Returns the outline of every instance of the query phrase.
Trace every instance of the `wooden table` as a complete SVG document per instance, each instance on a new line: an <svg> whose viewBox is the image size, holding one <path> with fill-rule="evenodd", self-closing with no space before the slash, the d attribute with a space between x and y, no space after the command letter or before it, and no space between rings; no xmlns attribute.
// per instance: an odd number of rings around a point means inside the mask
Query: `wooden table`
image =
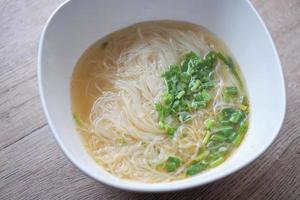
<svg viewBox="0 0 300 200"><path fill-rule="evenodd" d="M42 28L51 13L63 0L40 0L36 1L24 0L0 0L0 142L0 199L103 199L239 199L300 199L300 62L300 0L253 0L253 4L261 15L270 31L276 44L282 63L286 82L287 96L287 111L284 124L276 140L268 150L258 159L247 167L232 175L216 182L200 187L182 192L159 194L143 194L123 191L106 186L91 179L77 169L64 155L58 146L49 128L42 109L38 92L36 71L38 43Z"/></svg>

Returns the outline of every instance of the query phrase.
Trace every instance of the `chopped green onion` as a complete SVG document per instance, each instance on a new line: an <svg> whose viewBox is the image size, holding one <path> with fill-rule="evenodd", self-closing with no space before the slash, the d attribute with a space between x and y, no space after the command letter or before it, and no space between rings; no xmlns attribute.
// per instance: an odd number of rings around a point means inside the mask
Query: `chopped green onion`
<svg viewBox="0 0 300 200"><path fill-rule="evenodd" d="M176 97L177 99L181 99L185 93L185 91L180 91L177 95Z"/></svg>
<svg viewBox="0 0 300 200"><path fill-rule="evenodd" d="M196 109L197 108L205 108L210 100L211 100L211 95L207 92L204 90L203 91L199 93L194 95L195 96L195 100L193 100L191 104L192 108Z"/></svg>
<svg viewBox="0 0 300 200"><path fill-rule="evenodd" d="M155 106L156 110L158 113L159 117L159 121L163 121L165 116L166 112L164 108L161 103L156 103Z"/></svg>
<svg viewBox="0 0 300 200"><path fill-rule="evenodd" d="M209 140L211 133L208 131L206 131L206 133L203 139L202 144L206 145Z"/></svg>
<svg viewBox="0 0 300 200"><path fill-rule="evenodd" d="M207 150L197 156L194 160L194 161L198 162L204 159L209 155L209 151Z"/></svg>
<svg viewBox="0 0 300 200"><path fill-rule="evenodd" d="M235 146L239 146L242 140L242 135L238 134L237 135L232 142Z"/></svg>
<svg viewBox="0 0 300 200"><path fill-rule="evenodd" d="M201 99L206 102L210 101L211 100L211 96L207 91L203 90L200 94L201 95Z"/></svg>
<svg viewBox="0 0 300 200"><path fill-rule="evenodd" d="M209 141L206 146L206 147L210 149L214 149L218 147L219 145L220 147L220 143L215 141Z"/></svg>
<svg viewBox="0 0 300 200"><path fill-rule="evenodd" d="M206 106L206 102L202 101L197 101L193 100L191 104L191 107L194 109L202 107L201 108L207 107Z"/></svg>
<svg viewBox="0 0 300 200"><path fill-rule="evenodd" d="M181 163L181 159L177 157L173 156L169 156L168 160L166 161L170 162L174 162L175 163L177 167L179 167Z"/></svg>
<svg viewBox="0 0 300 200"><path fill-rule="evenodd" d="M226 87L224 91L226 93L224 94L231 95L237 95L238 94L238 90L237 87L233 86L228 86L230 87Z"/></svg>
<svg viewBox="0 0 300 200"><path fill-rule="evenodd" d="M206 151L206 149L205 145L201 145L201 146L198 151L198 155Z"/></svg>
<svg viewBox="0 0 300 200"><path fill-rule="evenodd" d="M185 122L191 119L191 115L187 112L180 112L179 115L179 121L181 122Z"/></svg>
<svg viewBox="0 0 300 200"><path fill-rule="evenodd" d="M224 146L226 145L222 146L219 148L218 147L218 151L220 154L225 156L228 152L229 150L229 146Z"/></svg>
<svg viewBox="0 0 300 200"><path fill-rule="evenodd" d="M248 129L248 125L249 125L247 120L244 120L246 121L241 122L239 130L238 129L239 134L245 134L246 133Z"/></svg>
<svg viewBox="0 0 300 200"><path fill-rule="evenodd" d="M227 121L229 121L230 118L233 113L237 111L237 109L233 108L224 108L221 113L220 116L220 120Z"/></svg>
<svg viewBox="0 0 300 200"><path fill-rule="evenodd" d="M165 165L165 169L169 172L172 172L176 170L176 163L171 162L167 162Z"/></svg>
<svg viewBox="0 0 300 200"><path fill-rule="evenodd" d="M210 165L209 163L210 167L215 167L219 165L224 162L224 158L223 157L219 157L219 158L211 162L210 161Z"/></svg>
<svg viewBox="0 0 300 200"><path fill-rule="evenodd" d="M243 113L241 111L237 111L233 113L230 118L229 121L233 123L239 123L243 117Z"/></svg>
<svg viewBox="0 0 300 200"><path fill-rule="evenodd" d="M215 61L217 56L215 51L210 51L205 57L205 59L210 63L208 64L212 65L214 61Z"/></svg>
<svg viewBox="0 0 300 200"><path fill-rule="evenodd" d="M210 140L218 142L221 142L226 141L227 138L223 136L218 134L215 134L211 136L210 139Z"/></svg>
<svg viewBox="0 0 300 200"><path fill-rule="evenodd" d="M210 82L206 82L201 85L202 88L205 89L210 89L215 87L215 84L213 82L209 81Z"/></svg>
<svg viewBox="0 0 300 200"><path fill-rule="evenodd" d="M172 108L173 112L175 112L176 113L179 109L180 105L180 101L179 100L175 100L177 101L174 101Z"/></svg>
<svg viewBox="0 0 300 200"><path fill-rule="evenodd" d="M224 125L225 126L222 126L216 129L215 130L216 133L225 134L226 134L234 130L234 128L233 127Z"/></svg>
<svg viewBox="0 0 300 200"><path fill-rule="evenodd" d="M172 103L172 95L168 93L163 96L163 100L166 105L168 105Z"/></svg>
<svg viewBox="0 0 300 200"><path fill-rule="evenodd" d="M187 84L183 82L179 82L176 88L177 88L177 91L175 91L179 93L181 91L185 91L185 93L188 85L189 84Z"/></svg>
<svg viewBox="0 0 300 200"><path fill-rule="evenodd" d="M181 164L181 162L182 162L180 158L173 156L169 156L165 164L165 168L168 172L172 172L176 170Z"/></svg>
<svg viewBox="0 0 300 200"><path fill-rule="evenodd" d="M231 122L226 120L221 120L220 123L222 126L227 126L231 125Z"/></svg>
<svg viewBox="0 0 300 200"><path fill-rule="evenodd" d="M192 74L197 66L198 66L200 62L200 58L199 57L196 53L192 52L189 53L185 55L185 60L183 64L182 65L182 71L185 72L189 72L187 73Z"/></svg>
<svg viewBox="0 0 300 200"><path fill-rule="evenodd" d="M78 116L74 113L73 114L73 118L77 126L82 127L83 127L83 124Z"/></svg>
<svg viewBox="0 0 300 200"><path fill-rule="evenodd" d="M207 129L211 130L215 127L216 123L214 119L207 119L204 123Z"/></svg>
<svg viewBox="0 0 300 200"><path fill-rule="evenodd" d="M218 152L212 151L209 155L207 159L209 162L216 160L221 157L221 154ZM217 149L222 146L218 145L216 149Z"/></svg>
<svg viewBox="0 0 300 200"><path fill-rule="evenodd" d="M248 110L249 102L248 101L248 97L246 96L242 96L241 101L240 109L245 112Z"/></svg>
<svg viewBox="0 0 300 200"><path fill-rule="evenodd" d="M238 93L237 87L233 86L229 86L231 87L226 87L224 90L223 95L224 93L224 98L225 102L229 102L232 98L232 97L237 95Z"/></svg>
<svg viewBox="0 0 300 200"><path fill-rule="evenodd" d="M239 106L240 109L245 112L245 110L246 112L248 107L242 104Z"/></svg>
<svg viewBox="0 0 300 200"><path fill-rule="evenodd" d="M249 105L248 98L247 96L242 96L242 104L246 106L248 106Z"/></svg>
<svg viewBox="0 0 300 200"><path fill-rule="evenodd" d="M199 87L201 82L199 81L201 80L197 80L192 84L191 91L195 92L198 88Z"/></svg>
<svg viewBox="0 0 300 200"><path fill-rule="evenodd" d="M164 129L165 124L161 121L159 121L159 125L160 129Z"/></svg>
<svg viewBox="0 0 300 200"><path fill-rule="evenodd" d="M198 162L200 163L193 164L187 168L186 174L190 176L194 175L206 169L207 168L207 164L202 162Z"/></svg>
<svg viewBox="0 0 300 200"><path fill-rule="evenodd" d="M170 126L171 125L165 124L164 127L165 131L166 131L168 136L173 136L175 131L175 129Z"/></svg>
<svg viewBox="0 0 300 200"><path fill-rule="evenodd" d="M232 132L229 136L228 138L228 142L233 142L235 140L238 135L236 132Z"/></svg>
<svg viewBox="0 0 300 200"><path fill-rule="evenodd" d="M248 129L248 121L243 121L245 122L242 122L239 129L238 130L238 134L234 139L232 142L235 146L239 146L241 143L244 136Z"/></svg>
<svg viewBox="0 0 300 200"><path fill-rule="evenodd" d="M190 75L186 72L182 72L180 76L180 78L182 82L187 83L190 81L191 77L191 75Z"/></svg>

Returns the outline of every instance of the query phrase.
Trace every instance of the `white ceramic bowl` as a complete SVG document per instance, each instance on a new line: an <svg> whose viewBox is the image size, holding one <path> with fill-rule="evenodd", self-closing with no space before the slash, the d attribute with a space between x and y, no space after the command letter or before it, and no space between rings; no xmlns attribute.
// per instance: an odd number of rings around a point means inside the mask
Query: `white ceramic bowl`
<svg viewBox="0 0 300 200"><path fill-rule="evenodd" d="M240 169L251 162L264 152L270 145L278 133L284 118L286 103L284 81L280 61L269 33L251 3L245 0L163 0L131 0L127 1L117 0L108 1L102 0L71 0L62 5L52 14L45 27L40 42L38 60L38 77L40 94L44 110L53 133L60 146L69 159L81 170L95 179L111 186L128 190L149 192L172 191L194 187L222 178ZM226 43L239 63L246 81L250 97L251 111L250 128L244 141L238 149L224 164L193 177L174 182L149 184L119 179L100 168L91 158L85 150L73 123L70 102L70 78L76 61L87 48L98 39L109 33L137 22L161 19L170 19L190 22L202 25L214 33Z"/></svg>

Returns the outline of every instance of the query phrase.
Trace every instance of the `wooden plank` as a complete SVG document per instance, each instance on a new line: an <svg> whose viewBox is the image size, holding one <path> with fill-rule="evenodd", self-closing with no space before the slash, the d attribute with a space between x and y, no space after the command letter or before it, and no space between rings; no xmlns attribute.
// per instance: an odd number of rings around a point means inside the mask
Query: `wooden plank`
<svg viewBox="0 0 300 200"><path fill-rule="evenodd" d="M22 84L17 87L10 88L9 91L0 96L0 134L1 139L0 142L0 150L10 145L29 134L35 129L46 125L46 121L42 110L40 100L38 94L37 95L36 77L23 82Z"/></svg>
<svg viewBox="0 0 300 200"><path fill-rule="evenodd" d="M38 40L43 25L50 14L63 0L56 0L24 1L18 0L1 0L0 5L0 63L0 179L0 199L137 199L248 199L300 199L300 111L300 61L299 57L300 47L300 0L273 0L265 1L253 0L254 5L262 16L273 37L279 52L284 69L287 89L287 112L284 124L277 139L266 152L258 159L245 168L230 176L210 184L200 187L181 192L158 194L143 194L123 191L106 186L91 179L78 170L63 154L56 143L47 125L42 111L37 89L36 76L36 61Z"/></svg>
<svg viewBox="0 0 300 200"><path fill-rule="evenodd" d="M1 62L0 72L0 149L4 148L29 134L34 130L46 124L46 120L42 111L39 96L37 90L37 81L36 77L38 41L44 24L51 13L62 1L49 1L45 0L41 1L13 1L5 0L0 2L0 56L0 64Z"/></svg>

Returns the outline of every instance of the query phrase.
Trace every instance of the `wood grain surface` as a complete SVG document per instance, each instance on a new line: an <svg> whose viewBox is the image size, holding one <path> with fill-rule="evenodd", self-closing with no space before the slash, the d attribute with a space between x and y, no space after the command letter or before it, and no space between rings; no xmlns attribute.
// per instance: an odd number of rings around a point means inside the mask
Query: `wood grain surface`
<svg viewBox="0 0 300 200"><path fill-rule="evenodd" d="M300 199L300 57L300 0L252 0L254 5L264 20L272 35L279 53L283 67L287 92L287 111L284 124L276 140L268 150L257 160L245 168L230 176L216 182L200 187L180 192L159 194L147 194L127 192L112 188L95 181L78 170L63 154L56 142L48 126L42 110L37 87L37 79L36 72L38 43L42 28L51 13L63 0L0 0L0 153L0 199L115 199L189 199L220 199L224 200L239 199Z"/></svg>

